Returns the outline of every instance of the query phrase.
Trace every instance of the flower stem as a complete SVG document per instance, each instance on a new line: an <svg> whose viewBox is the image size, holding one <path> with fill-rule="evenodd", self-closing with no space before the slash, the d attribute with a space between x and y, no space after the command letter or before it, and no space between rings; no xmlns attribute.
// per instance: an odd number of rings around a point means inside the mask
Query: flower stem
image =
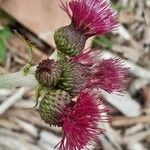
<svg viewBox="0 0 150 150"><path fill-rule="evenodd" d="M22 70L18 72L13 73L6 75L4 75L0 76L0 88L4 88L19 87L24 86L34 88L37 84L37 82L34 76L35 68L36 67L32 67L30 71L27 75L24 75L24 72Z"/></svg>

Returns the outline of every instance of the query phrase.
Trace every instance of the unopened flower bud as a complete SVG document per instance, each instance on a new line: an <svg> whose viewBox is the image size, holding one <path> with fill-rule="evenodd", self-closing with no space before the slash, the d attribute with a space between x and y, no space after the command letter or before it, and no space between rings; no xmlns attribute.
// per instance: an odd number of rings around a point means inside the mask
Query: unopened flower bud
<svg viewBox="0 0 150 150"><path fill-rule="evenodd" d="M83 88L85 84L86 78L87 80L88 71L86 67L81 64L70 61L66 61L68 62L63 62L62 65L62 75L60 79L58 84L59 88L60 88L68 92L69 92L70 95L74 96L80 92Z"/></svg>
<svg viewBox="0 0 150 150"><path fill-rule="evenodd" d="M75 28L72 24L68 26L66 26L61 28L56 31L54 37L57 49L61 51L63 53L69 56L74 56L78 54L84 49L85 43L87 39L87 37L82 34L79 30L75 29Z"/></svg>
<svg viewBox="0 0 150 150"><path fill-rule="evenodd" d="M61 67L59 63L58 62L54 62L54 60L46 59L42 61L42 63L41 61L37 67L35 76L37 80L40 84L48 87L55 86L56 86L56 85L59 80L61 76Z"/></svg>

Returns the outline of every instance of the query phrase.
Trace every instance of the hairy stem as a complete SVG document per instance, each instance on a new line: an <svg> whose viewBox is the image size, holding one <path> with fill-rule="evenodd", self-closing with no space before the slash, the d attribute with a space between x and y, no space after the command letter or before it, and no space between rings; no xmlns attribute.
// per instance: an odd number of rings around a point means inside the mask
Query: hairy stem
<svg viewBox="0 0 150 150"><path fill-rule="evenodd" d="M21 71L14 73L9 74L0 76L0 88L4 88L19 87L24 86L34 88L36 86L37 82L34 76L35 68L36 67L32 67L31 71L26 75L25 76L23 71Z"/></svg>
<svg viewBox="0 0 150 150"><path fill-rule="evenodd" d="M25 76L24 71L25 70L22 70L18 72L13 73L5 75L1 75L0 78L0 88L4 88L19 87L23 86L33 88L35 88L38 83L37 82L35 78L35 71L36 67L34 66L35 67L31 67L30 71ZM56 60L58 59L57 53L56 49L53 54L48 58Z"/></svg>

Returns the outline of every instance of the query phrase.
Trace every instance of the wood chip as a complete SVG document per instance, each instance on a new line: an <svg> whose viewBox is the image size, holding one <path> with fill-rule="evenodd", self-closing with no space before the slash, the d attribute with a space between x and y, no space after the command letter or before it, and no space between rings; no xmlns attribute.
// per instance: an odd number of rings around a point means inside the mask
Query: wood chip
<svg viewBox="0 0 150 150"><path fill-rule="evenodd" d="M3 102L0 106L0 114L1 116L4 112L5 114L5 110L6 111L15 103L19 100L21 100L21 98L25 92L26 90L26 89L22 87L21 89L20 87L19 91L18 89L16 93L15 93L10 97Z"/></svg>
<svg viewBox="0 0 150 150"><path fill-rule="evenodd" d="M45 130L44 129L41 133L40 131L40 138L41 140L46 142L50 144L50 145L54 147L60 142L60 138L57 136L53 134L52 133Z"/></svg>
<svg viewBox="0 0 150 150"><path fill-rule="evenodd" d="M103 92L103 96L104 96L106 101L110 103L110 104L116 108L122 113L126 116L131 117L135 116L139 116L141 113L141 111L140 104L138 103L133 99L131 97L128 93L120 94L122 95L113 94L109 94L105 92Z"/></svg>
<svg viewBox="0 0 150 150"><path fill-rule="evenodd" d="M14 118L13 121L19 125L23 130L30 134L34 137L37 138L38 136L38 131L36 127L35 129L35 126L20 119Z"/></svg>
<svg viewBox="0 0 150 150"><path fill-rule="evenodd" d="M138 142L136 143L128 144L127 148L128 146L128 150L149 150L145 147L144 147L142 143Z"/></svg>
<svg viewBox="0 0 150 150"><path fill-rule="evenodd" d="M150 116L148 115L146 116L132 117L113 117L112 122L112 126L119 127L128 126L133 125L139 123L150 124Z"/></svg>
<svg viewBox="0 0 150 150"><path fill-rule="evenodd" d="M144 129L145 126L144 125L140 123L141 124L136 124L136 125L131 127L127 129L126 128L125 135L132 135Z"/></svg>

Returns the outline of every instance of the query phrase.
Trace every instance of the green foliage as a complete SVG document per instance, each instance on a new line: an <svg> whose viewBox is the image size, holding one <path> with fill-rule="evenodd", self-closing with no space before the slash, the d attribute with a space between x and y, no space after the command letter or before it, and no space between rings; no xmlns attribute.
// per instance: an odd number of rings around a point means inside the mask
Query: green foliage
<svg viewBox="0 0 150 150"><path fill-rule="evenodd" d="M5 43L11 35L11 32L9 28L7 27L5 27L1 29L0 32L0 62L3 62L5 60L6 54L6 47Z"/></svg>
<svg viewBox="0 0 150 150"><path fill-rule="evenodd" d="M4 60L6 56L6 48L4 43L2 39L0 37L0 62L4 61Z"/></svg>
<svg viewBox="0 0 150 150"><path fill-rule="evenodd" d="M9 28L10 27L5 26L5 28L4 26L2 30L0 30L0 35L2 38L7 40L11 35L12 34Z"/></svg>
<svg viewBox="0 0 150 150"><path fill-rule="evenodd" d="M119 12L122 10L126 9L128 7L126 6L125 6L122 4L118 2L117 3L112 1L109 2L111 2L111 6L116 10Z"/></svg>
<svg viewBox="0 0 150 150"><path fill-rule="evenodd" d="M96 36L93 41L92 43L92 47L95 48L101 48L110 49L112 47L113 43L105 36Z"/></svg>
<svg viewBox="0 0 150 150"><path fill-rule="evenodd" d="M3 26L0 26L0 62L3 62L4 61L6 57L6 51L7 53L6 49L7 50L5 43L6 43L8 39L11 35L12 34L8 26L7 25L7 24ZM5 13L2 11L0 11L0 21L4 19L7 19L8 20L8 24L13 22L11 17L10 17Z"/></svg>

